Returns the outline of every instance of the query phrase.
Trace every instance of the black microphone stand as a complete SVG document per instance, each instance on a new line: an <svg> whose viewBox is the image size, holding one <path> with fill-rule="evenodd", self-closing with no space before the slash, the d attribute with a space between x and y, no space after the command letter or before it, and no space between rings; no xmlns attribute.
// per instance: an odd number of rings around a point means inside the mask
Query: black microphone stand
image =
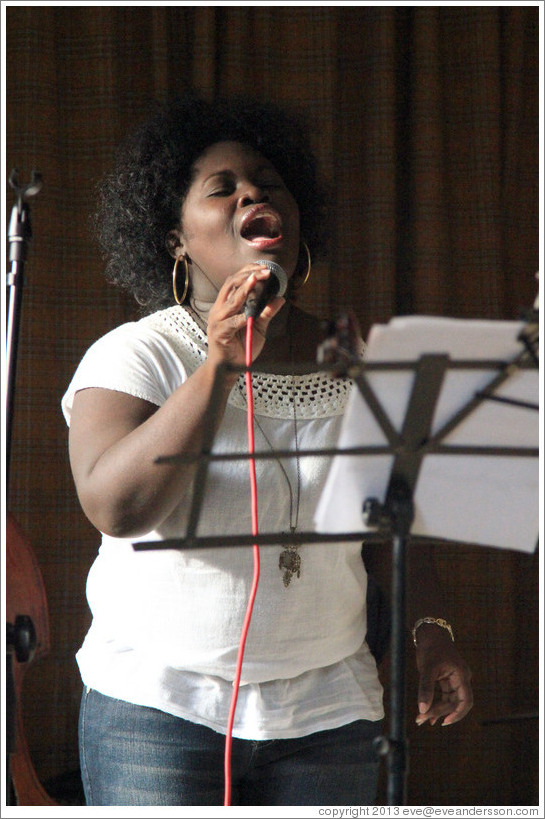
<svg viewBox="0 0 545 819"><path fill-rule="evenodd" d="M12 209L8 232L8 241L10 250L9 257L11 268L7 275L7 286L9 294L8 305L6 352L7 380L6 407L6 497L9 484L11 442L18 340L24 281L24 268L28 247L32 234L28 197L36 195L42 187L41 175L32 170L30 183L20 187L16 168L10 174L9 183L16 194L16 202Z"/></svg>
<svg viewBox="0 0 545 819"><path fill-rule="evenodd" d="M24 268L28 247L32 234L30 214L27 198L36 195L42 187L41 175L33 170L31 174L31 182L25 185L19 185L18 173L15 168L10 174L9 183L16 195L16 201L12 209L8 232L10 270L7 275L7 287L9 291L6 342L6 501L8 496L16 372L16 364L24 279ZM20 662L26 662L31 658L36 646L36 632L30 616L17 614L14 623L6 623L6 764L7 768L6 789L6 805L13 804L13 794L10 765L11 757L15 750L16 738L16 697L13 673L13 655Z"/></svg>

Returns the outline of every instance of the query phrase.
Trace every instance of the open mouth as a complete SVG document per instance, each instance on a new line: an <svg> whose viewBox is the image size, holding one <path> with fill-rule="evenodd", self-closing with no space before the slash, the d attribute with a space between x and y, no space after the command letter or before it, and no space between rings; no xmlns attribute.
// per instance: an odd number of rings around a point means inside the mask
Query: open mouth
<svg viewBox="0 0 545 819"><path fill-rule="evenodd" d="M248 241L254 241L260 239L277 239L281 237L281 221L279 215L273 211L255 210L248 213L242 224L240 235Z"/></svg>

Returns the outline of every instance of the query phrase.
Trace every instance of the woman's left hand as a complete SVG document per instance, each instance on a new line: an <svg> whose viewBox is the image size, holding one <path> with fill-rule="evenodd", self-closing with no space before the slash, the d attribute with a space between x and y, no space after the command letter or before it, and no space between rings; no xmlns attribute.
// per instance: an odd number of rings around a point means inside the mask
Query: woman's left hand
<svg viewBox="0 0 545 819"><path fill-rule="evenodd" d="M415 722L419 725L429 722L432 726L441 718L444 726L456 723L465 717L473 706L473 694L471 684L471 671L448 635L441 633L436 626L422 626L418 632L416 652L417 666L419 673L418 704L419 712ZM428 632L423 634L425 628Z"/></svg>

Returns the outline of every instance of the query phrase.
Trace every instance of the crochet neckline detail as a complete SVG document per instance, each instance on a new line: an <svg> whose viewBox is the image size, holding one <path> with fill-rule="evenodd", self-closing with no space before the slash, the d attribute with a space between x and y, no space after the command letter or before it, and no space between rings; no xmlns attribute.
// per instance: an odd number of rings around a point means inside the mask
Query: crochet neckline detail
<svg viewBox="0 0 545 819"><path fill-rule="evenodd" d="M299 420L322 418L343 414L351 388L351 379L335 378L329 374L320 372L298 375L255 372L253 376L253 388L254 410L257 415L286 420L293 419L293 403L295 399L297 416ZM150 327L169 339L187 368L192 372L206 359L208 343L205 333L188 311L181 306L175 306L157 312L143 319ZM246 411L246 387L244 374L241 374L230 394L227 404L238 409Z"/></svg>

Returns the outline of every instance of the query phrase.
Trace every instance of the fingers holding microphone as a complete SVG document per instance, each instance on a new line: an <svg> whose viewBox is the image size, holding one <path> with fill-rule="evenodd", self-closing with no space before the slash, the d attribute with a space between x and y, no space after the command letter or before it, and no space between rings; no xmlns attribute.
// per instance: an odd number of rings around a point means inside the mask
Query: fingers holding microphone
<svg viewBox="0 0 545 819"><path fill-rule="evenodd" d="M258 261L244 267L225 281L219 292L216 302L209 315L208 328L209 352L218 344L221 359L238 364L244 364L245 330L249 316L254 317L254 328L258 332L254 345L254 359L261 351L264 344L268 324L286 302L283 296L287 286L287 277L282 268L274 262L266 261Z"/></svg>
<svg viewBox="0 0 545 819"><path fill-rule="evenodd" d="M246 301L244 311L246 316L255 318L259 317L268 304L274 299L278 297L283 297L287 287L287 277L285 272L279 264L271 261L262 261L257 263L269 270L269 276L256 283L250 292Z"/></svg>
<svg viewBox="0 0 545 819"><path fill-rule="evenodd" d="M238 308L243 304L245 317L257 318L275 298L284 296L287 288L287 275L280 265L272 261L264 260L245 267L231 279L225 282L229 284L227 300Z"/></svg>

